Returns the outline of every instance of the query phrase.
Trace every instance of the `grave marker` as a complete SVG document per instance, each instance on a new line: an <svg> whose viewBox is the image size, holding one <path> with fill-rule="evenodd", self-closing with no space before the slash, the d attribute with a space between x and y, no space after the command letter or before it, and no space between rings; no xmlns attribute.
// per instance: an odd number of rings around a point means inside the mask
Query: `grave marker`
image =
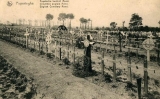
<svg viewBox="0 0 160 99"><path fill-rule="evenodd" d="M85 47L85 51L84 52L85 56L89 58L88 62L89 60L89 63L86 67L86 71L91 72L92 71L91 58L91 47L94 43L95 42L91 42L90 35L87 35L87 36L86 40L82 41L84 43ZM84 60L85 62L85 59Z"/></svg>
<svg viewBox="0 0 160 99"><path fill-rule="evenodd" d="M143 44L144 49L146 49L147 53L147 60L149 63L150 59L150 50L152 50L153 49L155 45L154 46L154 42L152 38L154 36L151 35L147 37L149 37L149 38L143 41L142 46Z"/></svg>
<svg viewBox="0 0 160 99"><path fill-rule="evenodd" d="M28 34L29 29L27 27L26 29L26 33L24 34L26 37L26 49L28 46L28 40L29 32Z"/></svg>
<svg viewBox="0 0 160 99"><path fill-rule="evenodd" d="M51 53L50 45L52 40L51 35L50 33L46 35L46 41L48 52L49 53Z"/></svg>
<svg viewBox="0 0 160 99"><path fill-rule="evenodd" d="M146 96L148 93L148 63L146 59L144 61L144 92Z"/></svg>

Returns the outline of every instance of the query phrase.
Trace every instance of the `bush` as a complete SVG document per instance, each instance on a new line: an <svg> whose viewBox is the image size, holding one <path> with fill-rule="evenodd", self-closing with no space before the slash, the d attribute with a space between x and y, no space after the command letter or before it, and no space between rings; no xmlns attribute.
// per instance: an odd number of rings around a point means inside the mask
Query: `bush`
<svg viewBox="0 0 160 99"><path fill-rule="evenodd" d="M70 64L70 60L69 62L68 58L65 58L62 60L65 65L69 65Z"/></svg>
<svg viewBox="0 0 160 99"><path fill-rule="evenodd" d="M53 58L52 57L51 53L47 53L47 57L49 58Z"/></svg>
<svg viewBox="0 0 160 99"><path fill-rule="evenodd" d="M41 50L40 53L40 55L44 55L45 53L45 52Z"/></svg>
<svg viewBox="0 0 160 99"><path fill-rule="evenodd" d="M75 63L74 65L73 63L73 70L72 74L77 77L83 78L91 76L93 76L97 75L97 72L92 70L92 72L85 71L83 65L82 67L79 63Z"/></svg>
<svg viewBox="0 0 160 99"><path fill-rule="evenodd" d="M31 47L30 52L32 52L36 51L33 47L32 49Z"/></svg>

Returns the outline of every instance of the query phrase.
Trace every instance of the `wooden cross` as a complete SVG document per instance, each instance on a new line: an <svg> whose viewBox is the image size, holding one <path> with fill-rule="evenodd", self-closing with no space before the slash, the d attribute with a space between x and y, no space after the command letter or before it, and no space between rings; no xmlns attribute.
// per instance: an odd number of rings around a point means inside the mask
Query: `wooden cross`
<svg viewBox="0 0 160 99"><path fill-rule="evenodd" d="M145 40L144 40L142 44L145 49L146 49L147 53L147 60L149 63L150 59L150 50L152 50L153 49L155 45L154 46L154 42L152 38L154 36L151 35L147 37L149 37L149 38Z"/></svg>
<svg viewBox="0 0 160 99"><path fill-rule="evenodd" d="M85 56L86 56L90 59L90 63L89 64L86 68L86 71L91 72L92 70L91 57L91 46L94 45L95 42L92 42L90 38L90 35L87 35L87 38L83 41L82 41L84 44L85 48L84 52Z"/></svg>
<svg viewBox="0 0 160 99"><path fill-rule="evenodd" d="M48 53L51 53L50 45L52 40L50 31L49 34L46 35L46 42L48 50Z"/></svg>
<svg viewBox="0 0 160 99"><path fill-rule="evenodd" d="M26 37L26 49L28 46L28 40L29 32L28 34L29 29L27 27L26 29L26 33L24 34Z"/></svg>

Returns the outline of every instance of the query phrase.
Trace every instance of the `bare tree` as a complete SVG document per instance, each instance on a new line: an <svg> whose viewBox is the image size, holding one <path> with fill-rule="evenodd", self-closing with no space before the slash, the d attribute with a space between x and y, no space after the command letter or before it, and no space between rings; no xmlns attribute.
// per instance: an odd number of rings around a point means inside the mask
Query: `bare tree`
<svg viewBox="0 0 160 99"><path fill-rule="evenodd" d="M32 20L28 20L30 26L32 26Z"/></svg>
<svg viewBox="0 0 160 99"><path fill-rule="evenodd" d="M22 19L17 20L19 21L19 25L23 24L22 23Z"/></svg>
<svg viewBox="0 0 160 99"><path fill-rule="evenodd" d="M35 26L37 26L38 22L39 21L35 20Z"/></svg>
<svg viewBox="0 0 160 99"><path fill-rule="evenodd" d="M24 26L25 23L25 19L22 19L23 23Z"/></svg>
<svg viewBox="0 0 160 99"><path fill-rule="evenodd" d="M89 18L88 20L88 30L89 28L89 24L91 20Z"/></svg>

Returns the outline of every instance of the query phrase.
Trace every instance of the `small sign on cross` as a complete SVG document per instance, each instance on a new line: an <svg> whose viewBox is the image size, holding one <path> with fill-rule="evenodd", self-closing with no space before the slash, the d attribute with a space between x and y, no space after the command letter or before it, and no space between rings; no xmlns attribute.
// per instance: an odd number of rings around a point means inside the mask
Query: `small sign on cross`
<svg viewBox="0 0 160 99"><path fill-rule="evenodd" d="M155 45L153 40L152 37L154 36L150 35L148 39L144 40L142 44L143 46L147 51L147 61L150 61L150 50L152 50L153 49Z"/></svg>

